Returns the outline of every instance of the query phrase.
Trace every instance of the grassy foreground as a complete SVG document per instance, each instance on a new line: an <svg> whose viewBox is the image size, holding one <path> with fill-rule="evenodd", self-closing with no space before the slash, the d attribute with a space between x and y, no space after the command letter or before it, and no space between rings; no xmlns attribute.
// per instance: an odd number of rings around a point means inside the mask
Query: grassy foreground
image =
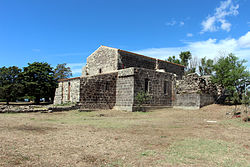
<svg viewBox="0 0 250 167"><path fill-rule="evenodd" d="M238 119L232 119L226 116L226 112L230 112L233 109L229 106L210 105L199 110L180 110L168 108L146 113L117 111L112 110L106 111L82 112L75 111L56 113L0 114L0 166L217 166L233 167L240 166L245 167L250 166L250 123L245 123Z"/></svg>

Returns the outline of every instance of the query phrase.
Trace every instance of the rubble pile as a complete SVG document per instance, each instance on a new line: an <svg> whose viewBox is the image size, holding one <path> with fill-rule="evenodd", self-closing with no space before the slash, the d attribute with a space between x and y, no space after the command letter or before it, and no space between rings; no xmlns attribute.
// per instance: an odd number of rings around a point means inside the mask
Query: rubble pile
<svg viewBox="0 0 250 167"><path fill-rule="evenodd" d="M38 112L45 113L58 112L65 111L76 110L80 108L80 106L76 104L71 104L73 105L64 106L60 106L46 105L48 106L42 105L0 105L0 113L21 113Z"/></svg>

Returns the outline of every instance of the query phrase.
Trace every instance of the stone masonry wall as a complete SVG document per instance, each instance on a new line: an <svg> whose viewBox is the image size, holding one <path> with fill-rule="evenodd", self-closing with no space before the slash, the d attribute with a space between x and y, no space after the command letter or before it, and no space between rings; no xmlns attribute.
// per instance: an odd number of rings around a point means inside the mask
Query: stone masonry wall
<svg viewBox="0 0 250 167"><path fill-rule="evenodd" d="M196 109L200 108L200 94L196 93L192 93L188 94L178 94L176 95L176 99L174 105L175 108L183 108L192 109Z"/></svg>
<svg viewBox="0 0 250 167"><path fill-rule="evenodd" d="M164 69L165 72L168 72L176 74L178 76L177 79L181 79L184 74L184 66L179 65L165 61L141 55L121 50L119 50L120 57L118 65L118 69L128 68L131 67L135 67L149 69L153 70L158 69Z"/></svg>
<svg viewBox="0 0 250 167"><path fill-rule="evenodd" d="M141 56L120 50L119 49L120 58L118 68L119 69L134 67L145 68L154 70L156 65L156 60L153 58L148 57L144 56Z"/></svg>
<svg viewBox="0 0 250 167"><path fill-rule="evenodd" d="M116 102L116 91L117 71L113 73L102 74L98 75L81 78L80 91L80 99L81 109L112 109L114 106Z"/></svg>
<svg viewBox="0 0 250 167"><path fill-rule="evenodd" d="M118 68L118 49L111 48L103 46L101 46L93 53L87 58L87 62L85 67L83 67L82 76L82 77L95 75L103 73L108 73L116 71Z"/></svg>
<svg viewBox="0 0 250 167"><path fill-rule="evenodd" d="M128 69L119 70L118 72L118 76L116 86L116 100L115 109L121 110L132 111L133 111L134 99L134 68L126 68Z"/></svg>
<svg viewBox="0 0 250 167"><path fill-rule="evenodd" d="M194 93L190 93L188 94L177 94L176 96L176 100L174 106L176 108L180 108L195 109L199 109L199 108L207 105L215 103L214 102L214 96L210 94L204 94Z"/></svg>
<svg viewBox="0 0 250 167"><path fill-rule="evenodd" d="M182 77L184 74L184 66L182 66L171 63L165 62L167 61L158 60L158 69L163 69L167 72L173 73L177 75L177 79L182 79Z"/></svg>
<svg viewBox="0 0 250 167"><path fill-rule="evenodd" d="M215 101L216 96L215 96L212 94L200 94L200 107L207 106L205 105L213 104Z"/></svg>
<svg viewBox="0 0 250 167"><path fill-rule="evenodd" d="M174 96L174 90L173 88L175 84L175 77L173 74L165 72L158 72L154 70L145 69L139 68L135 68L135 83L134 98L141 91L148 92L151 98L151 100L149 100L147 104L153 106L151 105L156 105L160 106L164 105L165 106L172 106L172 104ZM148 84L145 83L148 82ZM145 87L148 86L148 88ZM136 100L135 103L136 105Z"/></svg>
<svg viewBox="0 0 250 167"><path fill-rule="evenodd" d="M59 81L58 88L56 88L54 103L55 104L61 104L65 103L70 102L76 103L79 102L80 94L80 78L78 77L76 78L66 79Z"/></svg>

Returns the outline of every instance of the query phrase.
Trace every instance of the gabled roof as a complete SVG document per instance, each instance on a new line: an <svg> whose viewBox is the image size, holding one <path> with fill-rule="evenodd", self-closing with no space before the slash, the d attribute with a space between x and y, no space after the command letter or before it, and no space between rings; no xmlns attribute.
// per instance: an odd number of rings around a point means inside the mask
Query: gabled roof
<svg viewBox="0 0 250 167"><path fill-rule="evenodd" d="M146 58L156 60L165 62L179 66L184 67L185 67L185 66L175 63L174 63L164 60L154 58L140 54L132 52L127 51L120 49L110 47L102 45L100 46L102 47L106 47L112 49L118 50L118 52L122 52L130 55L140 56Z"/></svg>

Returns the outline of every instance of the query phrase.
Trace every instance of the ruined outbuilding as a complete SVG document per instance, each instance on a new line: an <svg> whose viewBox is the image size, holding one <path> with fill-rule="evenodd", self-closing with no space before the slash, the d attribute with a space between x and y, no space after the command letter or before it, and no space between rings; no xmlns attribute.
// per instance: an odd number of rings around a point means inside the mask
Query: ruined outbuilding
<svg viewBox="0 0 250 167"><path fill-rule="evenodd" d="M187 78L183 78L184 72L184 66L166 61L157 59L134 53L119 49L103 46L101 46L87 58L87 64L83 67L81 77L65 79L59 81L59 85L56 91L54 104L61 104L69 102L74 102L81 106L82 109L116 109L121 110L134 111L137 103L135 98L138 93L142 91L146 92L151 98L145 105L149 106L174 107L172 106L193 107L200 107L214 102L213 98L214 94L204 86L204 89L200 88L202 84L208 85L209 79L197 79L198 82L194 84L189 84L197 87L197 91L193 88L189 92L189 87L183 88L184 85L189 85Z"/></svg>

